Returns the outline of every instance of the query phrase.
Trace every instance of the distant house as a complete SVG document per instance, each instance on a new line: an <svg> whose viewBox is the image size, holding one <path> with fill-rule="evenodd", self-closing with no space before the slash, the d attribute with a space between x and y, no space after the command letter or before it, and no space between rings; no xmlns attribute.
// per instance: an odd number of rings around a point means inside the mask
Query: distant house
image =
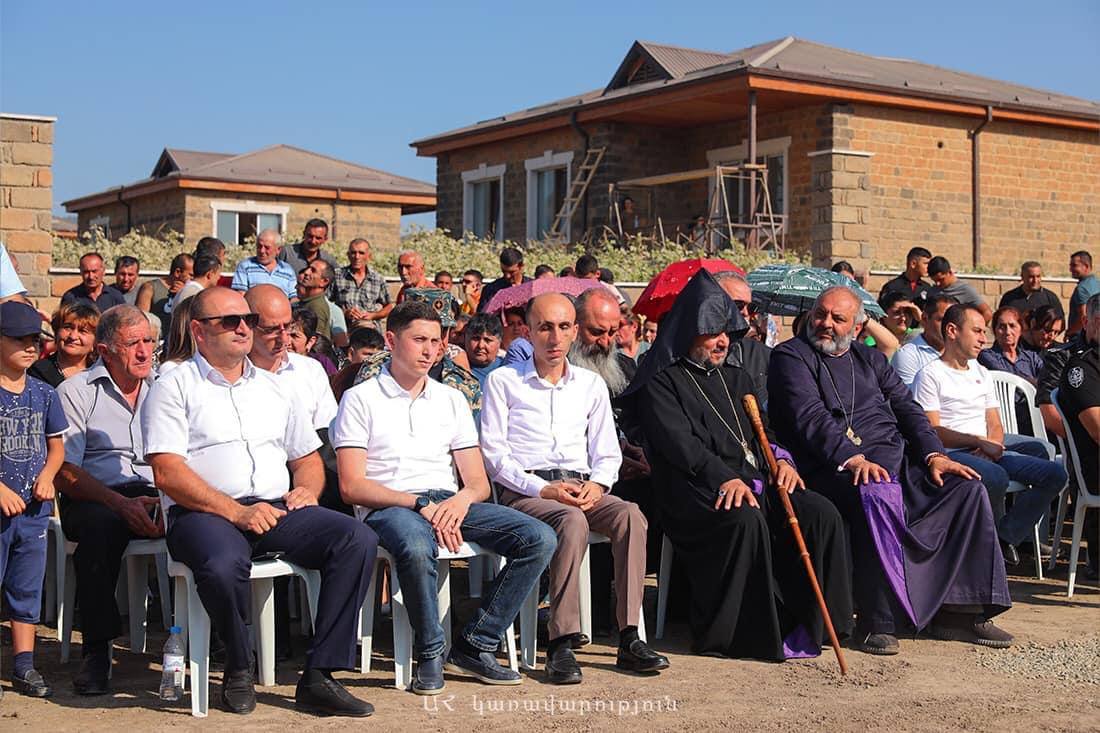
<svg viewBox="0 0 1100 733"><path fill-rule="evenodd" d="M605 150L583 197L558 231L571 240L618 225L612 199L634 198L642 226L671 235L710 211L718 179L726 189L725 208L742 239L763 223L780 227L786 247L811 253L819 265L846 258L860 265L901 262L907 249L920 244L947 256L963 270L978 265L1010 268L1035 257L1063 265L1069 252L1100 240L1100 107L1098 103L902 59L877 57L788 37L726 54L636 41L603 88L490 119L412 142L418 154L437 159L438 225L453 230L517 240L543 237L567 197L588 150ZM754 162L765 167L756 181L717 178L716 167ZM759 191L766 179L772 214L764 218L759 193L750 199L748 187Z"/></svg>
<svg viewBox="0 0 1100 733"><path fill-rule="evenodd" d="M277 228L294 242L308 219L318 217L330 223L330 238L341 241L364 235L380 248L397 248L400 237L400 215L434 211L436 199L433 185L285 145L275 145L244 154L226 154L165 148L148 178L64 202L67 211L77 213L80 233L99 226L114 238L134 229L152 233L169 228L182 233L188 243L211 234L228 243L241 243L265 228Z"/></svg>

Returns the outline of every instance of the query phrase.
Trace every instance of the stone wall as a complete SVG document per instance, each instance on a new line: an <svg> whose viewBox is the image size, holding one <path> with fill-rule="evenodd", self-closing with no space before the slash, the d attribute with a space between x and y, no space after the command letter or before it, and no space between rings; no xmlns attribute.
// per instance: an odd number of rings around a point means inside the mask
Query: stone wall
<svg viewBox="0 0 1100 733"><path fill-rule="evenodd" d="M51 266L52 150L56 118L8 114L0 114L0 235L20 274L20 278L30 295L44 307L52 306L48 273Z"/></svg>
<svg viewBox="0 0 1100 733"><path fill-rule="evenodd" d="M1023 260L1038 259L1050 272L1063 272L1070 253L1100 241L1100 138L1094 133L1037 125L993 122L981 132L981 189L982 241L981 262L973 262L972 165L970 132L978 124L975 119L857 104L843 122L851 131L851 148L871 153L869 221L873 263L901 264L908 249L919 245L946 256L958 270L969 270L977 265L1011 273Z"/></svg>

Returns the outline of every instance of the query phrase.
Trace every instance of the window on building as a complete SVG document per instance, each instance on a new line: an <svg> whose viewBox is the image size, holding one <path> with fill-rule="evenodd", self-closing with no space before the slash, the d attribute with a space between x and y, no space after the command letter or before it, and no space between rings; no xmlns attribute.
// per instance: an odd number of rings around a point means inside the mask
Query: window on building
<svg viewBox="0 0 1100 733"><path fill-rule="evenodd" d="M567 177L567 169L563 167L537 171L535 179L536 186L535 197L536 209L534 239L542 239L550 230L554 220L564 201L568 184Z"/></svg>
<svg viewBox="0 0 1100 733"><path fill-rule="evenodd" d="M505 165L488 166L483 164L476 169L462 172L463 190L463 215L462 219L463 231L479 238L491 238L499 241L503 239L503 206Z"/></svg>
<svg viewBox="0 0 1100 733"><path fill-rule="evenodd" d="M89 230L94 230L98 228L106 238L110 239L112 235L111 229L110 218L108 215L100 215L89 219Z"/></svg>
<svg viewBox="0 0 1100 733"><path fill-rule="evenodd" d="M211 204L213 210L214 226L213 236L228 244L242 245L255 240L258 233L270 228L285 234L285 220L289 207L275 207L260 205L249 202L216 202Z"/></svg>
<svg viewBox="0 0 1100 733"><path fill-rule="evenodd" d="M525 160L525 166L527 173L527 239L540 240L547 236L566 197L569 186L573 151L568 151L556 154L547 149L541 157ZM565 220L559 228L558 234L568 239L570 235L570 222Z"/></svg>
<svg viewBox="0 0 1100 733"><path fill-rule="evenodd" d="M479 238L495 238L497 233L502 228L499 218L501 187L501 183L499 179L478 182L471 184L472 208L472 221L468 229L473 235Z"/></svg>

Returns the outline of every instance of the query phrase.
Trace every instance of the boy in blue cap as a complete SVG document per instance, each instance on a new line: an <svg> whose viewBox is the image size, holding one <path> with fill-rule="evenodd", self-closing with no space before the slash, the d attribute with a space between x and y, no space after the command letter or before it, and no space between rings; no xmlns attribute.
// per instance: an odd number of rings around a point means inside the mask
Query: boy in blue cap
<svg viewBox="0 0 1100 733"><path fill-rule="evenodd" d="M0 516L0 587L10 611L14 662L12 684L16 691L34 697L48 697L52 691L34 665L35 626L39 619L42 586L47 554L47 530L54 497L53 481L65 458L61 435L68 428L56 391L45 383L25 373L38 357L42 320L32 307L17 301L0 303Z"/></svg>

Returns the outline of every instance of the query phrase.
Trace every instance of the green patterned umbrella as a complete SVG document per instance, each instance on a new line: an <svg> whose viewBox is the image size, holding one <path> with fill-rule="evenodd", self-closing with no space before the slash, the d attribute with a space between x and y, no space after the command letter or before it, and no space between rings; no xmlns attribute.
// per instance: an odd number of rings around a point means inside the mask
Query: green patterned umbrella
<svg viewBox="0 0 1100 733"><path fill-rule="evenodd" d="M815 267L785 264L771 264L759 267L748 274L747 279L752 291L754 304L768 312L776 315L795 316L812 308L814 301L824 290L837 285L847 287L858 295L866 312L873 317L882 317L885 313L873 297L853 280L842 274Z"/></svg>

